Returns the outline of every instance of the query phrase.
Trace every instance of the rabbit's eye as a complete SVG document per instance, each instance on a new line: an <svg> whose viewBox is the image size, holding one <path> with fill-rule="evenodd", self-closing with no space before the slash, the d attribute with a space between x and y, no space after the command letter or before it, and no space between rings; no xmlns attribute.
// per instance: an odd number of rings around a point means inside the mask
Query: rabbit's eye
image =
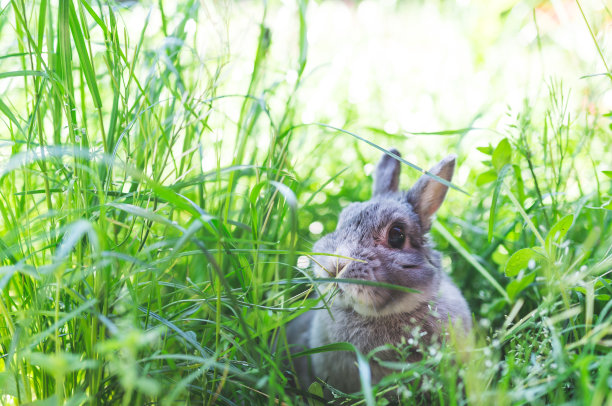
<svg viewBox="0 0 612 406"><path fill-rule="evenodd" d="M388 238L388 242L391 247L396 248L402 248L404 244L405 240L405 236L403 230L398 226L393 226L389 231Z"/></svg>

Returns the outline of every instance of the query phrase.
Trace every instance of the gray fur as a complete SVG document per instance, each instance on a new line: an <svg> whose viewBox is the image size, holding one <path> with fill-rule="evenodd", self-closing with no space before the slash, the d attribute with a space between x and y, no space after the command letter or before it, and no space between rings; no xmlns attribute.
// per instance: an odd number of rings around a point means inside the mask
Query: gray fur
<svg viewBox="0 0 612 406"><path fill-rule="evenodd" d="M338 256L321 255L315 256L315 274L320 277L354 278L388 283L415 289L420 293L407 293L385 288L345 283L337 283L338 292L330 301L331 314L325 310L311 311L299 317L288 326L287 335L293 353L337 342L350 342L364 354L384 344L399 344L402 339L414 338L415 329L425 333L421 340L427 343L440 338L449 320L454 325L461 325L466 332L471 329L470 311L462 295L450 279L441 269L440 254L432 248L426 235L431 225L431 218L443 201L448 188L425 174L408 192L398 192L400 165L397 160L385 154L377 166L373 198L366 202L351 204L340 213L337 229L314 244L313 252L333 254ZM316 354L309 358L293 359L300 385L306 389L316 377L326 380L333 386L345 392L355 392L361 388L354 354L350 352L325 352ZM455 156L448 156L429 172L450 181L455 165ZM406 237L406 244L401 248L393 248L387 244L388 229L399 224ZM390 372L372 360L371 367L373 383L377 382ZM383 352L378 358L394 359L391 353ZM415 351L412 360L421 356ZM396 150L391 151L399 156Z"/></svg>

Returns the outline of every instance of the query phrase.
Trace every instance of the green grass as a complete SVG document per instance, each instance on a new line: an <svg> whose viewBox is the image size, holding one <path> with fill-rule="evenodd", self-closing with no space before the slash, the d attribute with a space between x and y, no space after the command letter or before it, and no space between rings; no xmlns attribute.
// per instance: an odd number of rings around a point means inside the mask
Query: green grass
<svg viewBox="0 0 612 406"><path fill-rule="evenodd" d="M432 233L446 265L470 304L477 326L470 340L427 349L430 356L418 364L399 362L390 366L398 371L361 394L337 394L339 403L386 404L383 394L438 404L612 404L612 173L611 112L598 108L604 89L611 92L610 71L583 79L580 107L568 102L577 95L552 78L518 110L511 108L504 131L484 131L472 122L442 131L383 131L380 121L356 121L354 108L342 93L338 94L340 127L322 117L320 125L301 122L317 68L308 66L307 3L299 1L291 10L291 35L270 29L279 4L242 3L258 31L244 43L235 43L229 28L239 5L190 1L125 6L75 0L26 2L14 0L0 9L0 230L0 404L276 404L316 403L316 388L297 390L290 386L283 326L309 308L321 305L306 293L320 283L296 266L297 256L307 255L317 237L308 228L316 220L330 233L342 207L351 201L368 199L371 180L363 171L387 145L423 152L409 133L442 137L440 157L451 149L459 154L458 170L468 173L457 186L470 196L452 190ZM598 33L612 17L608 8L593 18L580 8L595 54L607 69L606 50ZM415 179L419 174L408 166L428 166L434 161L406 159L404 177ZM475 133L485 134L478 153L464 146ZM275 49L285 35L293 41L291 49ZM537 44L554 50L554 42L538 36ZM236 58L231 47L245 47L243 58ZM204 55L197 50L205 39L209 48ZM340 344L319 351L348 348ZM451 5L439 3L441 14ZM236 66L250 74L237 75Z"/></svg>

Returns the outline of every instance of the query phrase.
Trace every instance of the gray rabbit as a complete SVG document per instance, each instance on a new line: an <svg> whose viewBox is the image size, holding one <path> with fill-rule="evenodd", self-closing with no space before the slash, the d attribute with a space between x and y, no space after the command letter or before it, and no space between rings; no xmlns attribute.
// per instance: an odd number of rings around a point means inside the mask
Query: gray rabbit
<svg viewBox="0 0 612 406"><path fill-rule="evenodd" d="M378 347L416 338L425 343L439 339L449 321L467 333L472 328L469 308L461 293L441 268L440 254L431 247L427 237L432 221L432 217L444 200L448 187L424 174L409 191L398 191L400 168L400 162L385 153L376 168L373 196L369 201L351 204L342 211L336 230L322 238L313 247L314 253L326 253L334 256L314 255L314 271L316 276L362 279L407 287L419 291L415 293L353 283L337 283L337 293L329 301L330 310L312 310L292 321L287 328L287 338L293 353L337 342L349 342L365 354ZM299 382L305 388L318 377L340 390L347 393L359 391L361 386L354 353L346 351L316 353L309 358L303 357L293 359ZM450 155L429 171L449 182L453 176L456 156ZM372 383L376 383L391 371L371 360ZM376 354L381 359L394 360L391 350ZM421 355L415 350L410 361L420 360ZM390 152L399 156L399 152L393 148Z"/></svg>

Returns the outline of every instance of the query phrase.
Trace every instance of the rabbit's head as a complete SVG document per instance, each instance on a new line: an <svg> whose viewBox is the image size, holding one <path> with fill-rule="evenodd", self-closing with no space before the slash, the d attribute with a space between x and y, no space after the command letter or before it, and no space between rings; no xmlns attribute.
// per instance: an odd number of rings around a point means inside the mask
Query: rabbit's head
<svg viewBox="0 0 612 406"><path fill-rule="evenodd" d="M342 211L335 231L325 236L314 245L313 252L333 255L315 255L315 274L320 277L334 277L379 282L410 288L419 292L409 292L377 286L352 283L338 283L338 294L333 300L341 306L351 309L365 316L379 316L412 311L429 300L436 294L440 281L441 273L438 255L429 245L427 235L431 225L432 217L444 200L448 187L431 177L424 174L409 191L398 191L400 168L400 162L385 153L376 167L373 196L369 201L351 204ZM455 166L455 155L450 155L432 168L429 172L450 182ZM395 154L399 156L398 150L391 150Z"/></svg>

